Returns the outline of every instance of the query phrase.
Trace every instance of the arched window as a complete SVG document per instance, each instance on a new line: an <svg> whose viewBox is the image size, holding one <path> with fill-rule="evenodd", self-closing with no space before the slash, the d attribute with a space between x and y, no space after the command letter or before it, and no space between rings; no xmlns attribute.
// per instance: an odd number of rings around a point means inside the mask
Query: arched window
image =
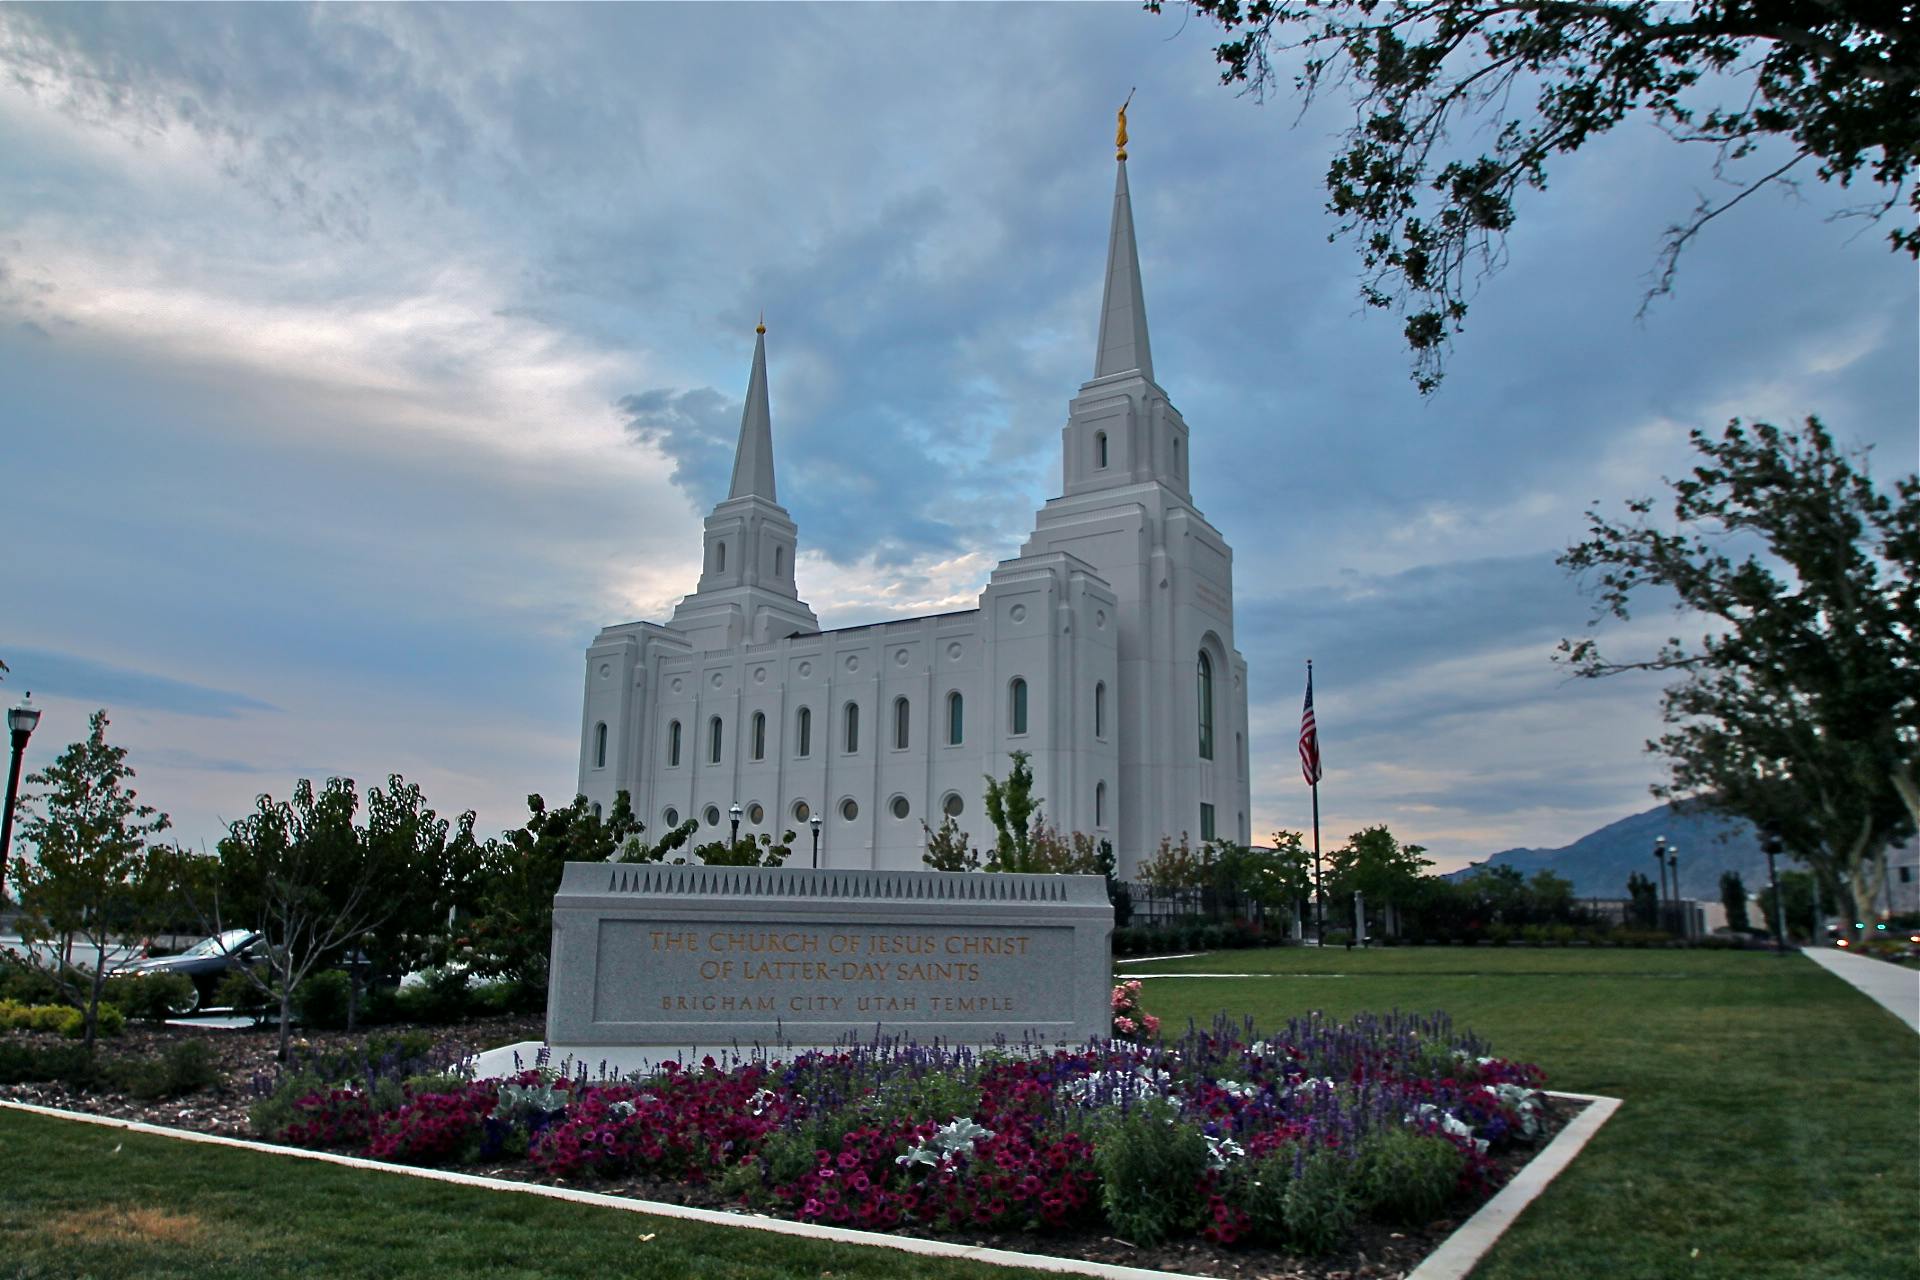
<svg viewBox="0 0 1920 1280"><path fill-rule="evenodd" d="M1095 464L1097 468L1105 469L1108 465L1108 438L1106 432L1102 431L1095 434Z"/></svg>
<svg viewBox="0 0 1920 1280"><path fill-rule="evenodd" d="M785 550L783 546L776 545L774 549L774 573L777 579L785 573Z"/></svg>
<svg viewBox="0 0 1920 1280"><path fill-rule="evenodd" d="M964 698L959 691L950 692L947 702L947 741L949 745L961 745L963 741L964 719Z"/></svg>
<svg viewBox="0 0 1920 1280"><path fill-rule="evenodd" d="M796 717L796 756L802 758L810 756L811 740L811 713L808 707L800 707Z"/></svg>
<svg viewBox="0 0 1920 1280"><path fill-rule="evenodd" d="M896 749L907 749L909 745L910 711L908 699L899 696L894 702L894 736Z"/></svg>
<svg viewBox="0 0 1920 1280"><path fill-rule="evenodd" d="M1106 688L1103 681L1095 685L1093 713L1094 731L1096 738L1104 738L1106 734Z"/></svg>
<svg viewBox="0 0 1920 1280"><path fill-rule="evenodd" d="M710 719L709 728L709 763L716 765L722 762L722 722L720 717L715 716Z"/></svg>
<svg viewBox="0 0 1920 1280"><path fill-rule="evenodd" d="M1206 652L1202 651L1198 656L1197 673L1198 723L1199 758L1210 760L1214 758L1214 708L1212 663Z"/></svg>
<svg viewBox="0 0 1920 1280"><path fill-rule="evenodd" d="M594 751L595 767L605 768L607 756L608 728L606 722L600 722L596 725L595 734L595 747Z"/></svg>
<svg viewBox="0 0 1920 1280"><path fill-rule="evenodd" d="M1094 804L1095 827L1105 826L1105 807L1106 787L1103 781L1096 784Z"/></svg>
<svg viewBox="0 0 1920 1280"><path fill-rule="evenodd" d="M761 712L754 712L751 723L751 752L753 760L761 760L765 759L766 739L766 715Z"/></svg>
<svg viewBox="0 0 1920 1280"><path fill-rule="evenodd" d="M590 807L592 815L595 819L599 819L602 815L602 805L598 802L593 802Z"/></svg>
<svg viewBox="0 0 1920 1280"><path fill-rule="evenodd" d="M1246 760L1243 734L1236 732L1235 739L1235 759L1237 775L1242 777L1246 776Z"/></svg>
<svg viewBox="0 0 1920 1280"><path fill-rule="evenodd" d="M1015 735L1025 734L1028 730L1028 703L1027 682L1022 678L1016 677L1011 683L1009 690L1009 733Z"/></svg>
<svg viewBox="0 0 1920 1280"><path fill-rule="evenodd" d="M724 542L716 542L714 549L714 572L724 572L726 560L726 547Z"/></svg>
<svg viewBox="0 0 1920 1280"><path fill-rule="evenodd" d="M850 754L858 751L859 731L859 705L853 701L845 705L844 718L844 751Z"/></svg>
<svg viewBox="0 0 1920 1280"><path fill-rule="evenodd" d="M670 722L668 733L668 767L676 767L680 764L682 735L681 723L677 720Z"/></svg>

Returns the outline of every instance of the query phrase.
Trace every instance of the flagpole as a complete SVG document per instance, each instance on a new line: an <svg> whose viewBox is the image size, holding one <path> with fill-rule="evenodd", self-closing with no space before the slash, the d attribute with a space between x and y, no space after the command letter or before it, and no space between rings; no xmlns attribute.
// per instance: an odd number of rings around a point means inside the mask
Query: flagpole
<svg viewBox="0 0 1920 1280"><path fill-rule="evenodd" d="M1324 889L1318 803L1318 777L1310 780L1313 831L1316 943L1324 946ZM1312 660L1307 660L1308 695L1310 700L1312 687ZM1317 749L1317 730L1316 726L1316 753ZM1316 766L1315 773L1320 772Z"/></svg>

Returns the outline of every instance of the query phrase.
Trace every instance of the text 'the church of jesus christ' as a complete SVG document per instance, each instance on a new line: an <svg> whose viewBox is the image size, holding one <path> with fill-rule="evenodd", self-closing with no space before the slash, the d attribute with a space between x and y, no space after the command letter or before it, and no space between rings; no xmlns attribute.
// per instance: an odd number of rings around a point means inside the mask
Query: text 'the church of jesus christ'
<svg viewBox="0 0 1920 1280"><path fill-rule="evenodd" d="M1061 830L1110 839L1126 875L1166 837L1250 839L1246 664L1235 646L1231 549L1192 502L1188 427L1154 377L1123 146L1119 152L1095 371L1072 401L1062 437L1062 495L1046 502L1021 553L994 568L975 609L824 631L794 582L798 528L777 499L763 327L756 344L729 493L705 521L703 574L666 623L634 622L604 628L588 648L578 791L603 809L624 789L650 832L699 818L697 841L725 837L732 804L742 807L742 835L797 830L795 863L809 862L808 818L821 817L820 865L838 868L920 868L927 826L952 814L980 847L993 841L983 802L984 775L1006 776L1011 751L1028 752L1047 819Z"/></svg>

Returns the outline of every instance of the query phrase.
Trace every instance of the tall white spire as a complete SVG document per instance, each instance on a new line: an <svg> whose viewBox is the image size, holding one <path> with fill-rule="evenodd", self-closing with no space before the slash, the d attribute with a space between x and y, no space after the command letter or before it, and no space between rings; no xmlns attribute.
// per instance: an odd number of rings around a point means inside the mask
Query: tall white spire
<svg viewBox="0 0 1920 1280"><path fill-rule="evenodd" d="M765 326L763 322L756 327L756 343L741 424L728 499L756 496L777 503L772 447L771 427L765 355Z"/></svg>
<svg viewBox="0 0 1920 1280"><path fill-rule="evenodd" d="M1117 172L1107 268L1094 379L1135 371L1152 381L1153 372L1123 143L1117 155Z"/></svg>

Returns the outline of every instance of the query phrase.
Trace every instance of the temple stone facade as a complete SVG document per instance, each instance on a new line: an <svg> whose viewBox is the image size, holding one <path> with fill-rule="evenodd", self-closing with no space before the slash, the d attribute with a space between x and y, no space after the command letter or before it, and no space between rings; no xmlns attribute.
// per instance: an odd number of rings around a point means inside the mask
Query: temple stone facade
<svg viewBox="0 0 1920 1280"><path fill-rule="evenodd" d="M1246 664L1235 646L1231 548L1192 502L1189 428L1154 377L1124 153L1119 155L1096 366L1072 402L1062 440L1062 494L1045 504L1021 553L994 568L974 609L823 631L794 581L798 528L777 499L763 326L756 342L730 492L705 521L703 575L665 623L628 622L603 629L587 650L578 791L605 809L623 789L651 832L697 817L702 841L726 834L731 805L742 807L742 833L798 831L796 863L810 861L809 817L821 817L820 865L839 868L919 868L928 827L950 814L983 847L993 839L983 803L983 775L1005 776L1011 751L1029 752L1046 816L1056 827L1112 840L1125 874L1166 837L1250 839Z"/></svg>

